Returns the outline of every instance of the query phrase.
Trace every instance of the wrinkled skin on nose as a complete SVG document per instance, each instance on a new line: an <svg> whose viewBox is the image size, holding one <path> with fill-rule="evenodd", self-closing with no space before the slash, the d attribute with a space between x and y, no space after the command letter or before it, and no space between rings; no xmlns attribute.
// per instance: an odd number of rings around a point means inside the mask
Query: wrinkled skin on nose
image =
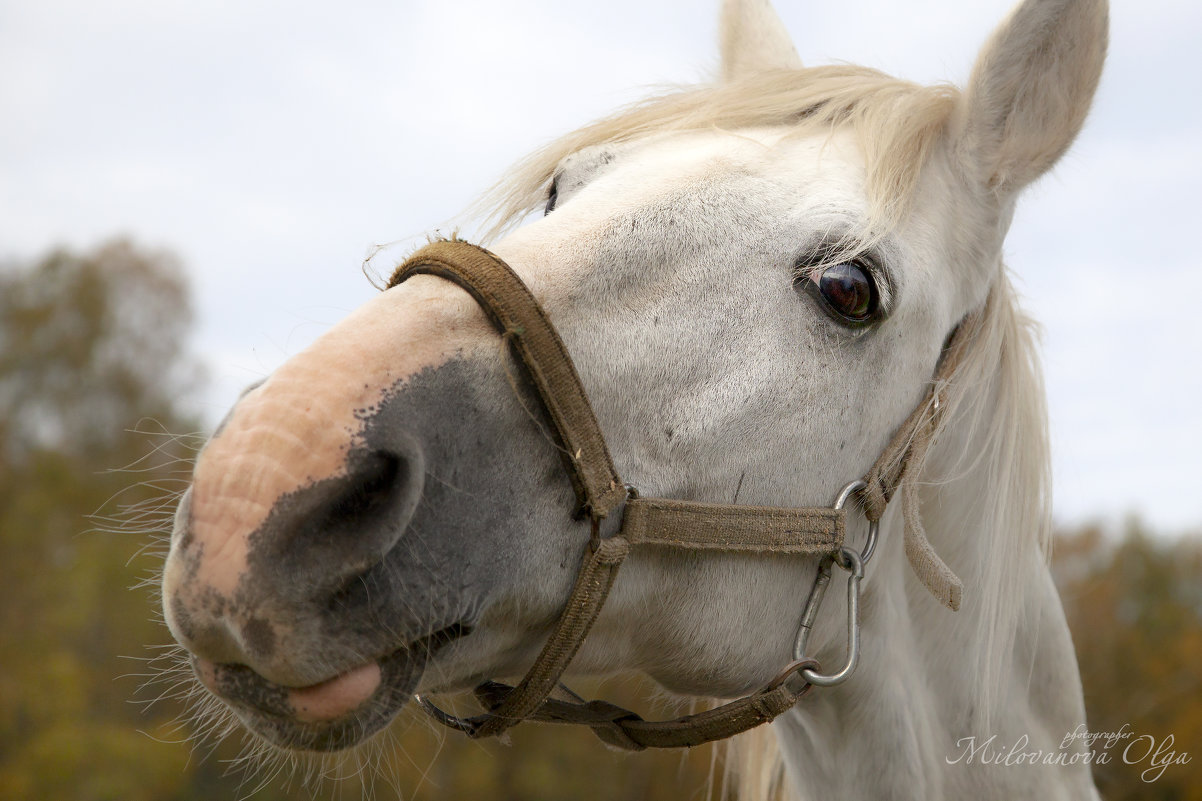
<svg viewBox="0 0 1202 801"><path fill-rule="evenodd" d="M496 533L539 512L520 507L519 497L545 497L555 525L571 526L572 491L535 412L539 403L515 378L501 339L465 292L435 277L417 276L372 300L242 398L197 460L192 487L179 508L164 580L164 607L169 628L190 653L201 684L233 707L252 730L281 746L314 750L344 748L385 725L415 689L430 655L470 633L483 607L501 591L499 576L519 575L518 542L509 547ZM573 567L580 556L568 541L558 561Z"/></svg>

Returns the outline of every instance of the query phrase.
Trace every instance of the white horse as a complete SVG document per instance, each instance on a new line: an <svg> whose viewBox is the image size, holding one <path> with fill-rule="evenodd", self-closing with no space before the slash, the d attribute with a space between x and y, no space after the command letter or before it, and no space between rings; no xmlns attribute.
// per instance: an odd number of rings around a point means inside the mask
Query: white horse
<svg viewBox="0 0 1202 801"><path fill-rule="evenodd" d="M844 485L867 472L917 404L939 403L934 445L907 466L899 494L909 502L888 505L862 586L859 669L838 687L818 687L769 726L734 741L742 798L767 797L784 785L802 798L994 799L1094 797L1086 751L1067 736L1085 721L1073 648L1048 568L1049 496L1044 403L1029 323L1019 310L1000 253L1018 193L1058 161L1085 121L1108 40L1105 0L1026 0L986 44L966 91L920 87L854 66L805 68L767 0L727 0L722 15L722 80L655 99L564 137L526 160L496 194L493 250L528 284L571 354L621 476L649 497L782 507L828 506ZM165 617L202 683L260 737L283 748L335 751L384 728L411 695L460 690L526 670L549 635L596 533L581 515L539 400L479 306L459 285L421 274L380 294L243 396L198 458L192 487L180 505L163 582ZM582 675L641 670L675 694L734 697L767 685L795 660L794 643L819 557L647 548L633 549L570 669ZM846 652L847 601L832 591L802 654L833 668ZM869 528L859 512L848 515L847 543L864 544ZM938 366L954 331L959 344L953 370ZM516 227L537 206L546 216Z"/></svg>

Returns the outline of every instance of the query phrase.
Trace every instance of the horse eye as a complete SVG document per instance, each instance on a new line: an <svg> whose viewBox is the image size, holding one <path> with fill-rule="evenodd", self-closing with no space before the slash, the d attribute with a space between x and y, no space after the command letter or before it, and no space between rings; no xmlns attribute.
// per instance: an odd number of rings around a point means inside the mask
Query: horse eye
<svg viewBox="0 0 1202 801"><path fill-rule="evenodd" d="M558 192L558 175L553 180L548 192L547 200L544 212L544 216L550 214L555 208L557 202Z"/></svg>
<svg viewBox="0 0 1202 801"><path fill-rule="evenodd" d="M807 280L808 287L820 300L821 305L839 322L854 327L862 326L874 320L880 308L879 292L869 269L855 261L836 264L826 268L817 276Z"/></svg>

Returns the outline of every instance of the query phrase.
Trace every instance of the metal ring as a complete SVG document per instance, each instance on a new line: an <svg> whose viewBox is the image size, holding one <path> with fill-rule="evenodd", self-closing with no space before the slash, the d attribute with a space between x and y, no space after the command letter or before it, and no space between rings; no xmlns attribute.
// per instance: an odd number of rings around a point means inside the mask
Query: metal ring
<svg viewBox="0 0 1202 801"><path fill-rule="evenodd" d="M478 725L471 719L461 718L446 712L435 705L422 694L414 694L412 699L432 718L443 725L466 733L470 735L476 731Z"/></svg>
<svg viewBox="0 0 1202 801"><path fill-rule="evenodd" d="M847 547L842 547L834 560L834 563L857 579L864 579L864 574L863 555L852 549Z"/></svg>
<svg viewBox="0 0 1202 801"><path fill-rule="evenodd" d="M804 670L820 670L820 664L815 660L811 658L799 659L792 662L788 665L771 681L766 685L764 689L769 691L774 690L787 682ZM805 690L802 687L802 690L794 691L799 693ZM805 681L803 675L801 680Z"/></svg>
<svg viewBox="0 0 1202 801"><path fill-rule="evenodd" d="M862 562L866 564L871 558L875 550L878 538L879 528L879 519L877 520L869 520L869 532L864 546L859 555ZM854 494L867 488L866 482L861 479L857 479L846 485L837 496L832 508L837 511L843 509L850 497Z"/></svg>
<svg viewBox="0 0 1202 801"><path fill-rule="evenodd" d="M866 564L869 561L875 550L878 538L879 526L879 519L877 520L869 520L869 530L867 539L864 547L859 555L862 562Z"/></svg>
<svg viewBox="0 0 1202 801"><path fill-rule="evenodd" d="M838 510L842 509L852 494L867 488L866 482L861 479L856 479L845 486L838 495L833 505L833 509Z"/></svg>
<svg viewBox="0 0 1202 801"><path fill-rule="evenodd" d="M640 497L639 490L632 484L626 482L623 486L625 495L620 504L602 519L593 516L591 523L590 546L594 551L602 540L606 540L620 533L624 521L626 504ZM606 521L603 528L603 520Z"/></svg>

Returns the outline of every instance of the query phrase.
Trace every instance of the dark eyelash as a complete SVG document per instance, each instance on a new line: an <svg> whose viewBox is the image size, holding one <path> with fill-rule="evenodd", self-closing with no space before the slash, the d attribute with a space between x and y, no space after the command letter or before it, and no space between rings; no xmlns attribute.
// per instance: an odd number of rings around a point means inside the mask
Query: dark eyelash
<svg viewBox="0 0 1202 801"><path fill-rule="evenodd" d="M544 216L548 215L555 208L558 196L558 189L559 177L557 174L553 179L547 194L547 200L544 212Z"/></svg>

